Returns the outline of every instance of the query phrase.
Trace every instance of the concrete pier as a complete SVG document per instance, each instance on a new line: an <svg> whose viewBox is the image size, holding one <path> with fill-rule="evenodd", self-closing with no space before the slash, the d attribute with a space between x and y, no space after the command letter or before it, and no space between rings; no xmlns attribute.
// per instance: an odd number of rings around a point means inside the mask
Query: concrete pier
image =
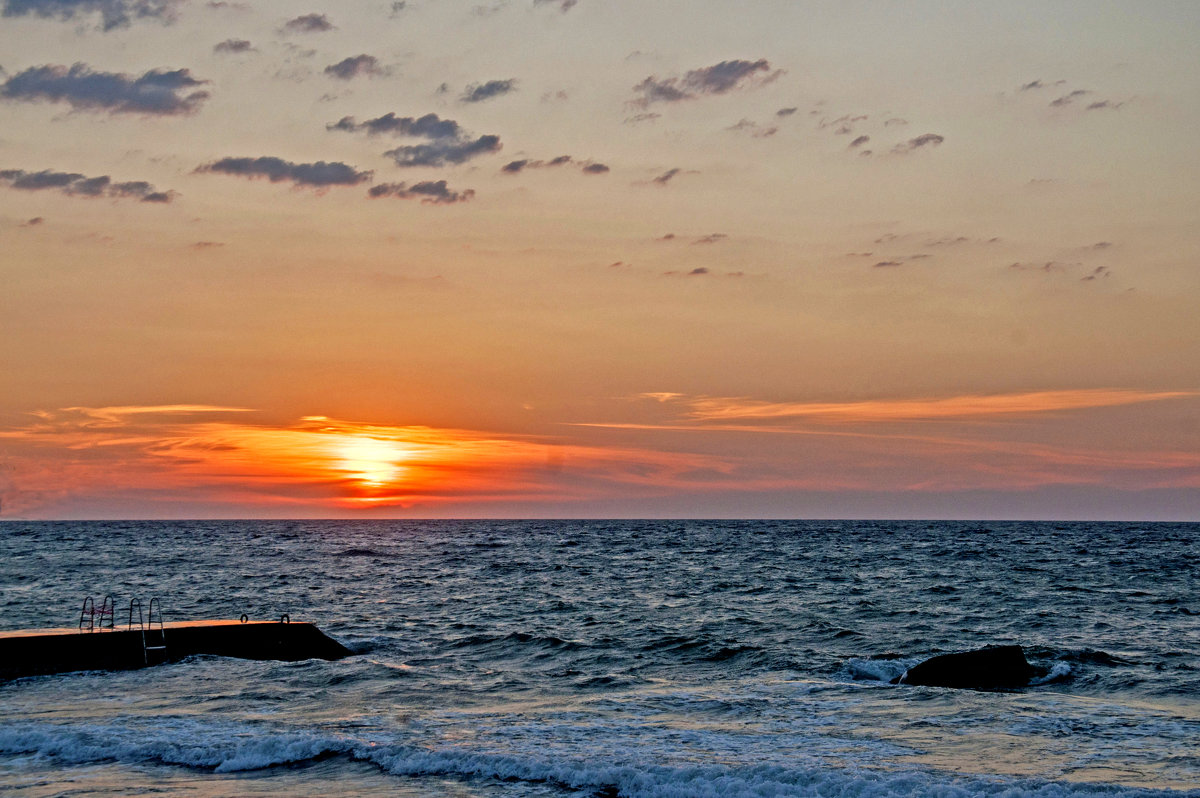
<svg viewBox="0 0 1200 798"><path fill-rule="evenodd" d="M177 661L192 655L204 654L248 659L294 661L315 658L334 660L348 656L351 652L311 624L272 621L206 620L164 623L161 636L158 627L90 631L67 628L0 632L0 679L83 670L124 670Z"/></svg>

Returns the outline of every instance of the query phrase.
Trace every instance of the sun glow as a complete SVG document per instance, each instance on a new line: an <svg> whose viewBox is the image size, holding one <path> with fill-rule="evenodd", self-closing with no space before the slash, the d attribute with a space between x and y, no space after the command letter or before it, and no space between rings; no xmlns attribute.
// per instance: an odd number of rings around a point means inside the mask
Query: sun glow
<svg viewBox="0 0 1200 798"><path fill-rule="evenodd" d="M377 488L395 482L406 470L399 464L409 452L392 441L368 437L348 437L335 443L334 448L340 467L364 488Z"/></svg>

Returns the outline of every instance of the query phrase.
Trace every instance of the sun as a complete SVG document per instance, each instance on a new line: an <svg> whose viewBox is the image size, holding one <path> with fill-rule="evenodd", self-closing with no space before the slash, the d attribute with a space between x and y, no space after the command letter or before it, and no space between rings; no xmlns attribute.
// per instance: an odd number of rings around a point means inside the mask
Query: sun
<svg viewBox="0 0 1200 798"><path fill-rule="evenodd" d="M392 441L363 436L353 436L339 441L336 445L336 452L342 470L348 473L351 478L366 488L378 488L395 481L406 470L399 464L409 452Z"/></svg>

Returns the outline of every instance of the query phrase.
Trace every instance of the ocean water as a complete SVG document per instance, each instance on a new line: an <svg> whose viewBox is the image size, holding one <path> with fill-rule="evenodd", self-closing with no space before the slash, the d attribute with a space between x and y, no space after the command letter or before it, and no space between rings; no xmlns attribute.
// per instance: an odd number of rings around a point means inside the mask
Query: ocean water
<svg viewBox="0 0 1200 798"><path fill-rule="evenodd" d="M75 625L84 595L116 594L120 615L131 598L161 598L168 620L280 616L313 622L357 652L343 661L258 662L204 656L140 671L73 673L0 682L0 792L23 795L307 796L1097 796L1200 795L1200 524L666 521L256 522L0 523L0 628ZM984 691L889 685L888 680L929 655L1016 642L1047 675L1021 690Z"/></svg>

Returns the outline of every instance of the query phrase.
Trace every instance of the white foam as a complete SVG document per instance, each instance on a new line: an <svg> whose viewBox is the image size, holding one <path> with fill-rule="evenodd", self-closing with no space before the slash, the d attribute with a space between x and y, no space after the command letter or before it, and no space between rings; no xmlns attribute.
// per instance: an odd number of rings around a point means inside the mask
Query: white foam
<svg viewBox="0 0 1200 798"><path fill-rule="evenodd" d="M1030 681L1030 685L1042 685L1066 679L1072 673L1072 668L1068 663L1062 662L1056 662L1052 667L1049 673L1044 676L1036 678Z"/></svg>
<svg viewBox="0 0 1200 798"><path fill-rule="evenodd" d="M303 732L269 731L248 726L214 727L186 718L172 718L168 724L139 730L117 725L72 726L32 725L0 729L0 753L16 757L32 756L72 764L105 762L170 764L220 772L254 770L338 754L371 763L393 776L432 776L492 779L550 784L583 791L614 790L624 798L776 798L780 796L810 796L817 798L914 798L932 795L949 798L1200 798L1200 791L1172 792L1040 780L958 776L945 773L828 766L818 763L725 765L721 764L658 764L651 753L629 750L622 755L602 754L585 758L555 756L546 749L534 754L482 750L465 746L423 747L382 740Z"/></svg>

